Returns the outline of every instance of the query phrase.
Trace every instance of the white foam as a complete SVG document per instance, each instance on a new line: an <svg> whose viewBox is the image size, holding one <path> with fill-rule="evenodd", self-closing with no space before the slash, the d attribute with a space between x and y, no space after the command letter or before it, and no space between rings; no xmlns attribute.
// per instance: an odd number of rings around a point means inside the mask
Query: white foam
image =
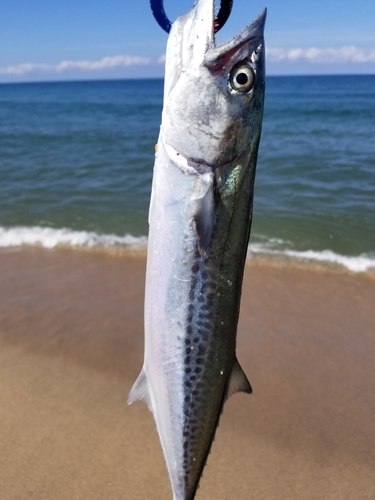
<svg viewBox="0 0 375 500"><path fill-rule="evenodd" d="M375 254L365 253L355 256L347 256L336 253L330 250L316 251L311 250L303 251L299 251L287 249L281 250L272 250L268 245L255 244L251 244L249 248L250 253L261 253L271 255L285 256L300 260L304 260L341 265L353 272L364 272L375 268Z"/></svg>
<svg viewBox="0 0 375 500"><path fill-rule="evenodd" d="M113 234L99 234L95 232L83 231L76 231L66 228L57 229L53 228L36 226L31 227L20 226L7 228L0 227L0 247L8 247L26 245L37 246L41 246L45 248L52 248L62 246L86 248L102 247L106 248L118 246L134 249L145 250L147 247L147 237L143 236L137 237L127 234L120 236Z"/></svg>
<svg viewBox="0 0 375 500"><path fill-rule="evenodd" d="M129 234L122 236L111 234L99 234L95 232L83 231L77 231L67 228L54 229L56 228L35 226L31 227L20 226L7 228L0 227L0 247L7 247L27 245L34 246L41 246L45 248L65 247L78 248L119 248L143 251L147 249L147 236L136 237ZM347 256L338 254L330 250L317 251L309 250L300 252L289 248L293 243L277 239L268 239L257 234L262 243L251 243L249 249L249 258L253 254L284 256L299 260L341 265L353 272L364 272L375 269L375 253L366 253L356 256Z"/></svg>

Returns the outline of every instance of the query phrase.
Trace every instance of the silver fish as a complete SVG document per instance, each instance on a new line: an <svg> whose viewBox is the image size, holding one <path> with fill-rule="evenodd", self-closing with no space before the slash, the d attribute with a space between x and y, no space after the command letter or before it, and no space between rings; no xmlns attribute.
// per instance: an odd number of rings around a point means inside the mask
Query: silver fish
<svg viewBox="0 0 375 500"><path fill-rule="evenodd" d="M255 170L262 124L265 81L264 41L263 34L266 10L229 43L216 47L214 35L214 0L198 0L191 10L173 23L166 50L166 70L162 122L157 147L149 215L149 237L146 280L145 309L145 351L143 368L129 395L128 404L142 399L153 413L170 477L174 500L193 500L199 481L208 456L225 400L238 391L251 393L252 389L236 358L235 347L244 266L251 227Z"/></svg>

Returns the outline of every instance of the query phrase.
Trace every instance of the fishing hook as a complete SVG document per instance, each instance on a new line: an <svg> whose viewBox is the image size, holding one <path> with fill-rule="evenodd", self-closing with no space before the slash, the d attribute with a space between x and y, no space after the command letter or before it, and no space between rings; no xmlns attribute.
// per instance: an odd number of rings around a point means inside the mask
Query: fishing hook
<svg viewBox="0 0 375 500"><path fill-rule="evenodd" d="M153 15L155 19L161 28L169 34L171 27L172 24L165 13L163 4L163 0L150 0L150 4ZM224 26L230 15L232 8L233 0L220 0L220 8L218 13L214 21L214 32L216 33Z"/></svg>

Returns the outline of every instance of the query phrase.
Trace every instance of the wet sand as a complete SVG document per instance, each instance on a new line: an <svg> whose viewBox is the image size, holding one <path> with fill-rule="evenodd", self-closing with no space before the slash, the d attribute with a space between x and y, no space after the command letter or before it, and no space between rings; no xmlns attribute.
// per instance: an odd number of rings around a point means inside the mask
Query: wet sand
<svg viewBox="0 0 375 500"><path fill-rule="evenodd" d="M0 500L135 500L139 499L172 500L168 478L152 417L143 403L126 406L127 394L141 367L143 351L143 305L145 258L65 250L13 249L0 251ZM362 500L375 498L375 280L367 275L258 263L246 267L238 342L238 357L253 386L254 395L236 395L227 402L196 500L314 500Z"/></svg>

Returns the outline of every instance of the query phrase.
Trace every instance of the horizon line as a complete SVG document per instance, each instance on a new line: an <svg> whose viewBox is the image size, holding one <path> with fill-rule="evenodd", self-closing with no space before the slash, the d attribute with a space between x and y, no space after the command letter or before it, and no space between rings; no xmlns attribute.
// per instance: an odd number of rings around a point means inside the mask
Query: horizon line
<svg viewBox="0 0 375 500"><path fill-rule="evenodd" d="M102 82L128 81L159 80L163 81L165 77L153 76L133 77L118 77L96 78L83 78L56 80L53 79L49 80L32 80L24 81L20 80L12 81L0 81L0 85L46 84L77 83ZM270 74L266 75L266 78L289 78L312 77L347 77L370 76L375 76L375 72L371 73L348 73L345 72L341 73L318 73L284 74Z"/></svg>

